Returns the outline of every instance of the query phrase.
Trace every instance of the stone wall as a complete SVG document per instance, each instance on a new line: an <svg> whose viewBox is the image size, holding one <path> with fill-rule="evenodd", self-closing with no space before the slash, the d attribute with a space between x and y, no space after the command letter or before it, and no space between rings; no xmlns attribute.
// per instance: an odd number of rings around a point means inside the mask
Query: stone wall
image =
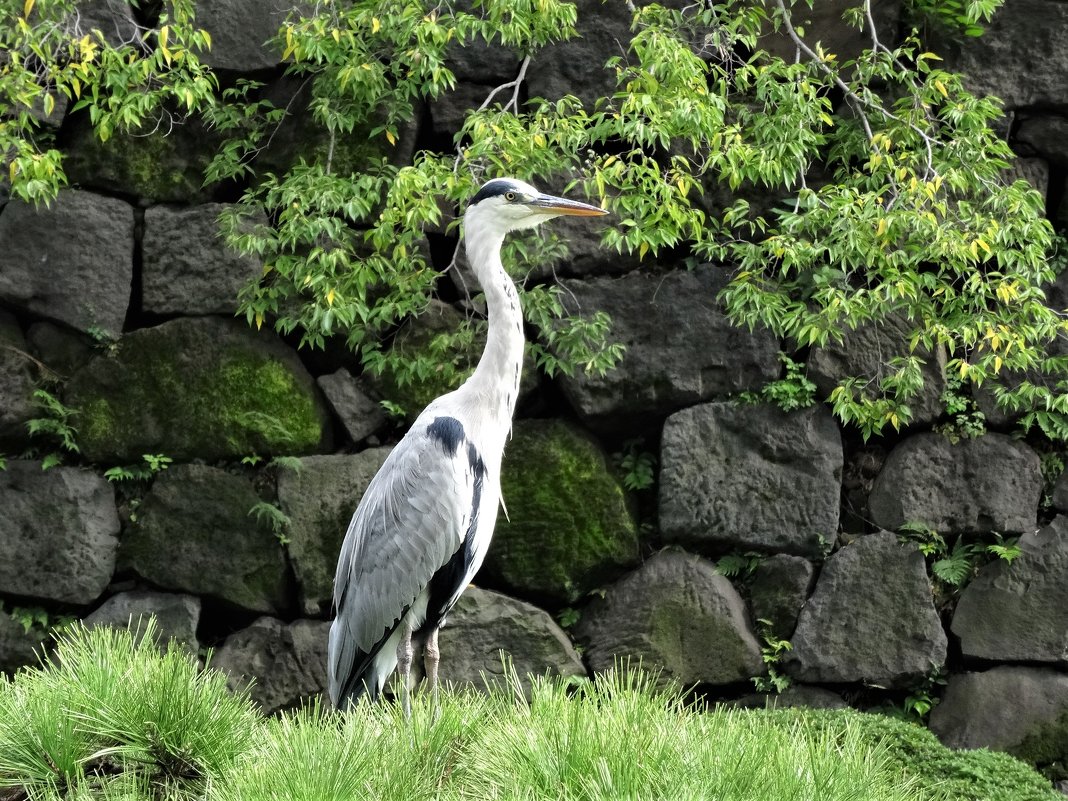
<svg viewBox="0 0 1068 801"><path fill-rule="evenodd" d="M824 404L791 414L736 399L780 376L779 340L731 327L715 301L724 273L711 265L688 271L666 262L643 267L593 246L592 236L575 231L573 258L557 268L576 308L607 310L628 353L621 368L603 378L528 378L502 476L510 519L502 519L485 567L442 632L442 675L453 681L495 680L503 647L524 672L586 676L627 655L713 697L753 703L751 678L766 676L760 627L794 645L776 670L792 679L785 702L827 705L896 706L922 689L940 699L930 725L949 745L1008 749L1063 777L1068 748L1068 516L1068 483L1044 490L1039 457L1028 444L998 431L954 442L937 433L944 379L933 357L911 429L869 444L838 425ZM8 459L0 478L0 632L0 670L30 663L49 626L69 616L109 624L152 612L164 632L195 648L215 647L214 660L271 712L322 691L333 570L347 518L402 429L376 403L398 390L360 376L358 362L338 348L312 354L233 318L237 290L264 266L226 251L216 235L215 220L231 195L199 184L212 137L187 125L166 137L95 143L77 114L56 120L73 183L47 211L10 201L0 209L0 450ZM1053 0L1013 0L983 38L948 46L952 65L967 71L976 88L1006 98L1006 134L1023 157L1014 168L1047 195L1051 218L1065 223L1068 110L1068 6ZM626 33L625 6L580 2L585 37L539 56L528 72L531 94L597 94L608 78L573 66L603 63ZM1018 559L989 561L959 596L936 592L921 550L889 533L920 520L947 539L1021 535ZM274 55L259 44L278 23L229 0L201 4L214 40L213 65L229 74L276 75L279 94L288 91ZM458 53L461 87L424 110L405 140L449 142L466 108L479 103L492 82L510 79L510 56ZM811 353L807 369L824 396L840 374L875 374L885 354L903 346L899 330L859 330L841 346ZM42 471L48 439L27 435L37 387L48 387L70 408L80 454ZM626 492L613 455L636 437L658 460L653 488ZM144 463L145 454L173 460L150 476L108 482L105 470ZM855 45L830 16L817 22L840 53ZM716 570L715 560L733 553L747 567L733 582ZM303 143L292 131L268 158L283 165ZM930 681L943 664L946 684Z"/></svg>

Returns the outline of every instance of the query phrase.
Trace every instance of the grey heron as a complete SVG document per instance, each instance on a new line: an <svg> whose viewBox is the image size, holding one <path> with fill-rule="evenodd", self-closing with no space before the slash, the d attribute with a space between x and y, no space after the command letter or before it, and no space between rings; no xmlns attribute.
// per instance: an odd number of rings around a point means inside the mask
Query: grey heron
<svg viewBox="0 0 1068 801"><path fill-rule="evenodd" d="M475 372L456 390L431 401L389 455L361 498L345 535L335 576L333 600L337 615L331 625L328 644L328 687L332 704L341 709L366 694L375 699L395 667L400 675L402 704L409 715L409 673L413 656L412 637L425 638L424 655L428 687L437 698L438 630L484 560L501 500L500 467L518 393L525 340L519 296L501 261L500 250L507 232L534 227L559 215L598 216L607 213L596 206L543 194L525 182L504 178L487 181L471 199L463 218L466 253L486 299L489 335Z"/></svg>

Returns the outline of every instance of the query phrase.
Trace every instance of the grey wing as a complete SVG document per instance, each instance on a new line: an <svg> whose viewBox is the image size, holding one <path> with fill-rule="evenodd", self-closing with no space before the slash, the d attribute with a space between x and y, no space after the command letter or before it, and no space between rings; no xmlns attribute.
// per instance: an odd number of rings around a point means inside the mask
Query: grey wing
<svg viewBox="0 0 1068 801"><path fill-rule="evenodd" d="M367 489L351 521L342 546L334 583L337 637L331 635L330 672L337 681L346 682L357 667L356 660L374 654L436 574L460 548L476 510L475 471L465 449L433 435L424 427L415 428L395 447Z"/></svg>

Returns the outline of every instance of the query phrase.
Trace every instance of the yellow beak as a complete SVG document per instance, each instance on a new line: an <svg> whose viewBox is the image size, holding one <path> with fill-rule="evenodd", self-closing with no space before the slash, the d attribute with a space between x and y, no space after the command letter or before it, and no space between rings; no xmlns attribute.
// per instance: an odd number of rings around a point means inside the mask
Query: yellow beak
<svg viewBox="0 0 1068 801"><path fill-rule="evenodd" d="M574 216L601 216L609 213L604 209L588 204L559 197L542 194L530 201L530 205L539 210L554 214Z"/></svg>

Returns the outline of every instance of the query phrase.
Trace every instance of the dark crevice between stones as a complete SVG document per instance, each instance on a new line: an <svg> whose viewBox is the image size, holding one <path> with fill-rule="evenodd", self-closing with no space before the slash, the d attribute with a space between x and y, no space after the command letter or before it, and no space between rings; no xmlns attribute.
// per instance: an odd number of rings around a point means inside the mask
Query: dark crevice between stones
<svg viewBox="0 0 1068 801"><path fill-rule="evenodd" d="M1065 166L1049 162L1049 179L1046 200L1046 215L1059 232L1064 233L1066 220L1058 220L1058 212L1064 202L1066 183L1068 179L1068 170Z"/></svg>
<svg viewBox="0 0 1068 801"><path fill-rule="evenodd" d="M143 243L145 227L145 208L134 207L134 226L133 249L131 256L133 269L130 296L123 325L123 334L142 326L140 320L143 315Z"/></svg>
<svg viewBox="0 0 1068 801"><path fill-rule="evenodd" d="M219 599L201 594L201 613L196 632L198 642L205 648L217 648L232 634L246 628L265 614L242 609Z"/></svg>

